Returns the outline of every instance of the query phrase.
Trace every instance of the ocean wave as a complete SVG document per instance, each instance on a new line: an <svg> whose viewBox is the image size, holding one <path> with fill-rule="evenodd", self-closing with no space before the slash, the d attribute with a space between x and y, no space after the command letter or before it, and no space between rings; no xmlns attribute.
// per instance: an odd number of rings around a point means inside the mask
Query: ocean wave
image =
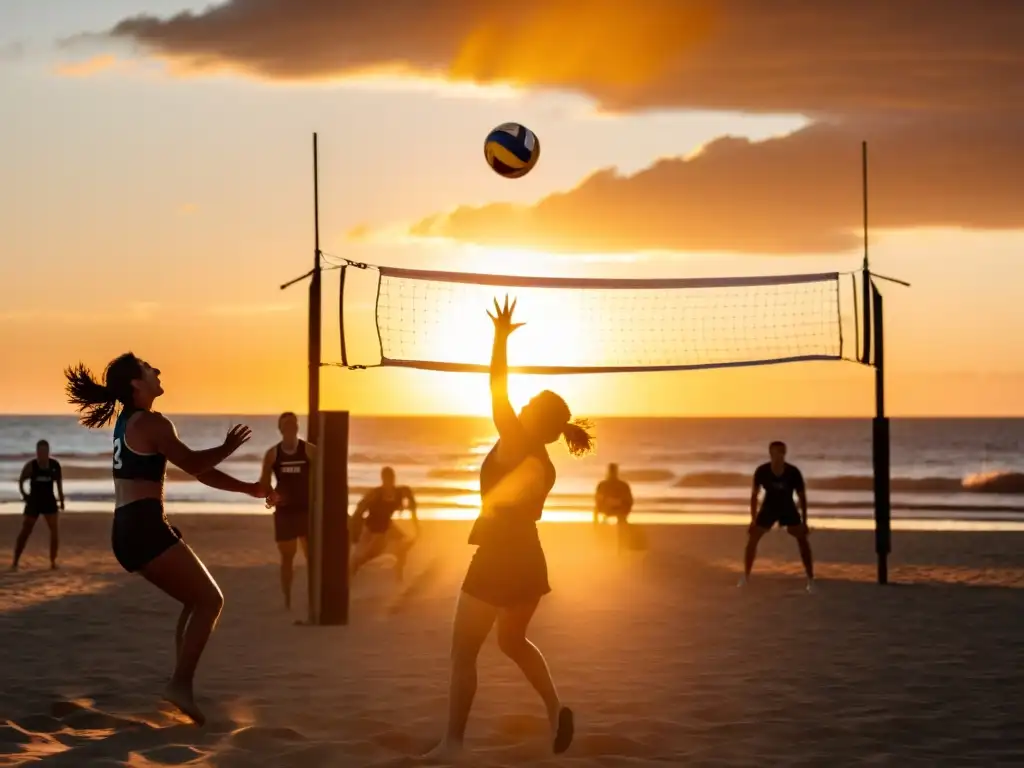
<svg viewBox="0 0 1024 768"><path fill-rule="evenodd" d="M894 477L890 479L890 491L902 493L981 493L1015 495L1024 494L1024 473L1010 472L991 472L969 475L961 479L948 477ZM674 487L685 488L723 488L750 487L752 475L730 472L699 472L685 475L676 482ZM839 475L820 477L807 477L806 482L809 489L833 491L849 491L868 492L874 489L874 477L870 475Z"/></svg>
<svg viewBox="0 0 1024 768"><path fill-rule="evenodd" d="M382 466L391 465L425 465L443 462L468 461L475 458L471 452L442 454L426 452L422 454L404 452L400 453L380 452L376 453L356 452L350 454L348 460L349 464L366 464ZM94 452L63 452L54 456L61 464L64 469L75 466L73 461L109 462L111 457L109 450ZM35 452L25 452L0 454L0 463L15 463L22 464L35 458ZM248 451L234 454L228 459L232 462L262 462L265 452Z"/></svg>

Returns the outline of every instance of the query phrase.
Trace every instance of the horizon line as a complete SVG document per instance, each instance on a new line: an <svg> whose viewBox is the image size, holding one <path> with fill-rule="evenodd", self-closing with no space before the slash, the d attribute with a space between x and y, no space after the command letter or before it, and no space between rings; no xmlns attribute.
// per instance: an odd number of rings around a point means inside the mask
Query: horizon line
<svg viewBox="0 0 1024 768"><path fill-rule="evenodd" d="M762 415L724 414L713 415L699 414L588 414L586 418L606 420L772 420L873 420L875 415L811 415L789 414ZM415 413L399 414L377 413L356 413L349 411L351 418L370 419L448 419L491 420L491 415L456 413ZM891 420L979 420L1024 419L1024 412L1016 414L984 415L960 414L913 414L907 415L891 414L887 417ZM179 412L161 411L170 417L230 417L234 419L253 417L278 417L283 411L241 413L224 411L190 412ZM0 418L78 418L76 414L63 412L34 413L24 412L0 412ZM306 418L309 413L291 410L300 418ZM337 412L332 409L322 409L321 412Z"/></svg>

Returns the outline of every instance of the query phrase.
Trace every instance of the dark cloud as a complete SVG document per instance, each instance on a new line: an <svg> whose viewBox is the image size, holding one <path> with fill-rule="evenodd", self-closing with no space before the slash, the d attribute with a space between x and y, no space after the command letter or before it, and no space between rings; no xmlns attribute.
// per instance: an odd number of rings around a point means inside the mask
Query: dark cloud
<svg viewBox="0 0 1024 768"><path fill-rule="evenodd" d="M198 13L183 13L167 19L146 15L125 19L108 32L111 37L133 41L154 55L173 58L198 70L231 67L259 78L315 80L389 66L481 82L508 82L570 89L589 94L607 107L624 110L657 107L732 109L753 112L800 112L810 114L846 114L898 110L938 112L1024 111L1024 3L1013 0L638 0L521 0L513 5L464 0L231 0Z"/></svg>
<svg viewBox="0 0 1024 768"><path fill-rule="evenodd" d="M993 229L1024 229L1024 123L1017 121L938 120L933 122L818 123L790 135L758 143L736 138L720 138L689 159L665 159L632 176L621 176L610 170L599 171L568 192L552 195L531 206L500 204L460 208L451 213L434 215L413 226L412 233L501 246L528 246L571 252L610 252L651 249L739 251L753 253L820 253L846 250L859 242L862 211L860 140L868 138L871 164L870 218L873 228L906 228L936 226Z"/></svg>

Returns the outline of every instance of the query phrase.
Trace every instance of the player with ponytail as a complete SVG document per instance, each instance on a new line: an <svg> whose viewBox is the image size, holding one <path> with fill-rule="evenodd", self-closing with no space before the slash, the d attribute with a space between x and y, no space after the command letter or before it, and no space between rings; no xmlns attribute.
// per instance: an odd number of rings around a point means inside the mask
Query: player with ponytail
<svg viewBox="0 0 1024 768"><path fill-rule="evenodd" d="M177 660L174 672L163 697L200 725L206 720L194 700L193 679L200 657L221 613L224 600L219 587L195 553L182 540L181 532L167 522L163 504L165 469L168 460L209 487L264 498L270 491L258 483L245 483L213 468L239 449L251 436L250 428L240 425L230 429L222 446L194 451L181 442L171 421L152 409L155 399L164 393L160 379L160 371L129 352L113 360L106 368L102 384L82 363L65 370L68 400L81 413L80 422L88 428L101 428L116 417L112 439L112 464L115 504L112 535L112 552L125 571L139 574L183 605L176 631Z"/></svg>
<svg viewBox="0 0 1024 768"><path fill-rule="evenodd" d="M582 456L593 448L593 437L585 420L574 420L564 400L554 392L541 391L517 415L508 399L507 337L523 324L511 322L515 301L510 307L507 296L503 307L494 302L494 341L490 371L493 420L500 438L482 463L480 474L482 509L468 540L477 547L463 583L454 620L447 734L430 757L452 758L460 751L476 687L476 662L481 646L496 623L499 648L518 666L544 702L552 732L554 753L562 753L570 746L574 731L573 713L561 703L546 662L539 649L526 638L527 629L542 597L550 591L547 564L536 526L557 474L545 447L563 438L573 456Z"/></svg>

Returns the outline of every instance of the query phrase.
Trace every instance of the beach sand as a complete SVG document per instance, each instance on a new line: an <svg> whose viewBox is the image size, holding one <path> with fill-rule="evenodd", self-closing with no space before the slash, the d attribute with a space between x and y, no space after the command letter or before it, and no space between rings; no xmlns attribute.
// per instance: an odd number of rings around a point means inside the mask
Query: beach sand
<svg viewBox="0 0 1024 768"><path fill-rule="evenodd" d="M739 527L660 526L648 528L649 551L618 557L611 528L542 524L553 588L534 620L531 636L546 654L564 699L577 713L577 737L567 755L552 757L540 701L490 638L480 657L478 694L467 737L473 766L915 766L1007 766L1024 764L1019 698L1024 686L1020 649L1024 626L1024 538L1018 533L896 533L890 587L875 585L873 536L865 532L819 531L813 537L821 585L815 594L806 594L794 545L783 533L767 537L750 587L736 589L744 535ZM463 522L426 523L402 586L395 583L387 561L367 568L353 586L349 627L297 627L282 607L269 517L178 515L173 519L217 578L227 598L223 617L200 667L196 688L210 719L203 729L188 725L161 710L157 697L171 666L177 605L140 579L121 572L109 551L109 515L64 515L61 570L48 571L46 528L39 524L18 573L0 574L0 766L264 766L305 768L414 765L412 756L431 747L444 728L450 624L459 583L471 552ZM0 517L0 540L12 543L21 517ZM296 604L305 605L305 568L299 569Z"/></svg>

